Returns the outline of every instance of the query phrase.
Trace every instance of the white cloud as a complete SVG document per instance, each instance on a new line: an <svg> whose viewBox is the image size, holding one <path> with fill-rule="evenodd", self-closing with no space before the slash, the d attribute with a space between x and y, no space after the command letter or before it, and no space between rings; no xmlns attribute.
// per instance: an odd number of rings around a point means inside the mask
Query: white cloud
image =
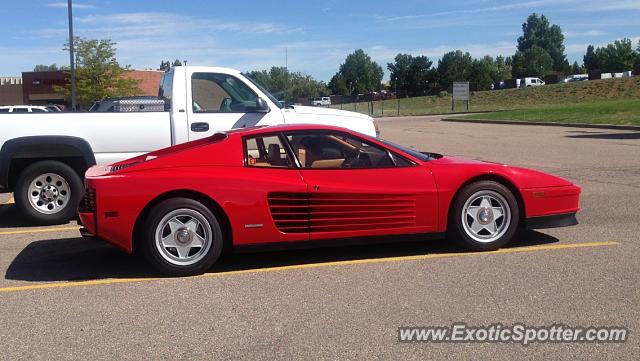
<svg viewBox="0 0 640 361"><path fill-rule="evenodd" d="M591 30L578 31L574 31L568 30L563 32L566 38L590 37L595 37L600 36L607 35L607 33L603 31L595 29L589 29Z"/></svg>
<svg viewBox="0 0 640 361"><path fill-rule="evenodd" d="M67 8L69 3L65 2L51 2L53 3L48 3L44 6L51 8ZM88 4L76 3L75 4L75 1L72 5L73 9L92 9L96 6Z"/></svg>

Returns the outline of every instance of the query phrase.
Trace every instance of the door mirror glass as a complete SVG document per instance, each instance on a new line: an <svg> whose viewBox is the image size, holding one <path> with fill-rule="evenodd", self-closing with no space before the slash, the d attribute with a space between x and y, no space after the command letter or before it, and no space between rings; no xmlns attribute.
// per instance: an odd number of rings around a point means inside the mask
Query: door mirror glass
<svg viewBox="0 0 640 361"><path fill-rule="evenodd" d="M268 113L270 110L268 105L266 101L262 98L258 98L256 101L256 112L261 113Z"/></svg>

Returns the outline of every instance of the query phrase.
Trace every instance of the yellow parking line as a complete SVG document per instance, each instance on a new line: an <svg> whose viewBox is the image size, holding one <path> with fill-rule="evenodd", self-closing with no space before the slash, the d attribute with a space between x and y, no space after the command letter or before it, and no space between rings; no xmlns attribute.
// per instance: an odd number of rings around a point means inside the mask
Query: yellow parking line
<svg viewBox="0 0 640 361"><path fill-rule="evenodd" d="M30 229L26 229L11 231L0 231L0 235L10 235L23 234L42 233L62 231L69 231L78 230L82 227L78 226L71 226L67 227L62 227L46 228Z"/></svg>
<svg viewBox="0 0 640 361"><path fill-rule="evenodd" d="M9 200L4 203L5 204L14 204L15 202L13 195Z"/></svg>
<svg viewBox="0 0 640 361"><path fill-rule="evenodd" d="M417 260L422 260L468 256L480 256L519 253L541 251L601 247L618 245L619 243L615 241L606 241L602 242L594 242L567 244L535 246L502 249L494 251L482 252L447 253L379 258L341 261L316 263L245 270L219 272L207 273L202 275L186 278L193 278L214 277L272 272L316 268L366 264L370 264ZM5 292L13 292L34 290L88 286L142 282L149 281L168 280L173 278L124 278L122 279L109 279L85 281L69 282L46 283L33 285L6 287L0 289L0 293Z"/></svg>

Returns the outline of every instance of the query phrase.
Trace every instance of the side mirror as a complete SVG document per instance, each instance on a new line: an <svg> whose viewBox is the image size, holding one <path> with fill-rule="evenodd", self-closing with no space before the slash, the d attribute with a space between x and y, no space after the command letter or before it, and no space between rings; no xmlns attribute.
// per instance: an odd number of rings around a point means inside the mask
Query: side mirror
<svg viewBox="0 0 640 361"><path fill-rule="evenodd" d="M255 111L258 113L267 113L271 110L270 109L266 101L262 98L258 98L256 101L256 107Z"/></svg>

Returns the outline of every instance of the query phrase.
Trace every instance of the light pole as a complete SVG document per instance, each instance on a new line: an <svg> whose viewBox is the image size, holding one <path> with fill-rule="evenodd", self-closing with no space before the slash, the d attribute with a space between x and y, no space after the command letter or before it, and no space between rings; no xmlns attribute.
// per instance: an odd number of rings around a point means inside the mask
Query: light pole
<svg viewBox="0 0 640 361"><path fill-rule="evenodd" d="M76 74L75 70L74 47L73 22L72 7L72 0L68 0L68 12L69 34L69 48L70 56L71 92L71 107L72 111L75 111L77 106L76 103Z"/></svg>

